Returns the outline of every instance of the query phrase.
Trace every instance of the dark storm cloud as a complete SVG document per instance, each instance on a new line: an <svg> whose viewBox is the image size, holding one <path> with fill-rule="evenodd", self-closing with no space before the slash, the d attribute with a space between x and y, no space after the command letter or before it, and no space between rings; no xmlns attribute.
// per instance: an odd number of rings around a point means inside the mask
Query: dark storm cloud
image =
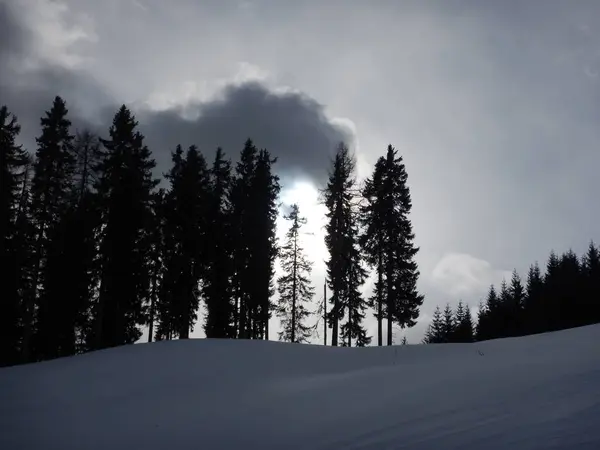
<svg viewBox="0 0 600 450"><path fill-rule="evenodd" d="M228 85L211 101L186 105L186 111L196 111L197 118L190 120L183 118L180 109L160 111L136 110L136 114L147 143L154 153L160 171L166 170L170 161L170 153L178 143L186 147L195 143L211 159L215 149L220 145L234 160L248 137L252 138L258 147L269 149L278 159L278 171L281 175L304 176L321 181L325 175L328 159L338 142L344 141L351 145L353 138L350 130L330 122L319 103L305 94L294 92L276 93L258 82L249 82L241 84ZM3 3L0 7L0 61L11 61L0 68L0 104L6 104L17 115L22 126L21 142L30 150L35 150L35 137L39 132L39 119L50 106L54 97L59 94L66 100L74 127L79 129L87 127L105 136L119 104L87 71L46 64L34 70L18 72L17 67L32 51L35 43L31 33L23 25L13 10Z"/></svg>
<svg viewBox="0 0 600 450"><path fill-rule="evenodd" d="M303 175L320 180L325 176L329 156L341 140L352 145L352 135L349 130L331 123L325 115L322 106L313 99L303 94L294 92L274 93L267 87L257 82L249 82L244 84L227 86L218 98L212 101L188 106L200 113L196 120L183 120L178 111L146 112L139 115L142 131L158 155L164 159L178 142L185 146L196 144L206 153L211 154L219 145L233 158L241 149L245 140L250 137L258 147L269 149L273 155L278 157L278 171L284 175Z"/></svg>

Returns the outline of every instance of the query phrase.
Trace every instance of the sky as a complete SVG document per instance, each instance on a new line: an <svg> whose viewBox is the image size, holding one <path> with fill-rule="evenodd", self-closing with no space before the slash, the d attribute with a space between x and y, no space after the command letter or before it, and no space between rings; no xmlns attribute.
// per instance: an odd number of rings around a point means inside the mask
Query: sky
<svg viewBox="0 0 600 450"><path fill-rule="evenodd" d="M419 289L426 297L417 326L396 333L397 342L404 333L410 343L420 342L435 306L464 300L475 310L490 284L499 282L515 268L524 277L531 262L545 263L550 250L584 252L591 239L600 242L597 173L600 167L600 3L593 0L544 2L452 0L435 2L378 0L279 1L175 0L0 0L0 101L17 114L22 125L22 143L33 151L40 117L57 93L66 99L75 127L94 127L104 133L119 105L125 103L133 109L161 170L165 170L174 146L197 144L210 160L217 145L235 157L247 136L277 156L284 205L297 201L309 222L303 240L309 257L314 260L313 280L320 298L324 278L323 207L318 204L318 189L324 185L330 158L338 142L344 140L356 154L359 179L368 176L374 163L392 143L405 160L413 203L412 220L418 247ZM368 328L375 336L376 322L369 316ZM273 334L279 326L276 318L270 324ZM202 336L200 325L192 335Z"/></svg>

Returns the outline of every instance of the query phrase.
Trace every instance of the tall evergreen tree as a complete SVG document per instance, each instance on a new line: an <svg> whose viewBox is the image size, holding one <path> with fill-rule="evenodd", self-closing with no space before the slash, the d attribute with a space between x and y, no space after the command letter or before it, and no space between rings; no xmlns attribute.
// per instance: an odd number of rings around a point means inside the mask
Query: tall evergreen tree
<svg viewBox="0 0 600 450"><path fill-rule="evenodd" d="M269 320L271 316L272 305L271 298L274 293L274 267L278 252L276 233L276 223L278 212L278 198L280 190L279 177L273 173L272 166L278 159L272 158L268 150L264 149L259 151L251 184L251 193L250 228L247 232L251 238L247 244L250 249L249 277L254 281L249 285L250 291L248 307L248 329L252 338L269 340Z"/></svg>
<svg viewBox="0 0 600 450"><path fill-rule="evenodd" d="M281 318L282 330L279 334L279 339L291 342L307 342L312 329L306 324L306 320L310 315L307 305L314 296L314 288L311 284L309 277L313 266L306 258L300 240L300 228L306 223L306 219L300 216L298 204L292 204L290 213L283 218L292 222L286 236L285 244L281 247L280 256L283 275L278 278L279 302L277 309L277 315Z"/></svg>
<svg viewBox="0 0 600 450"><path fill-rule="evenodd" d="M64 219L70 205L74 171L76 162L73 147L74 136L70 133L71 121L67 118L68 112L65 101L61 97L56 97L51 108L41 119L42 132L36 140L38 145L32 182L32 200L31 207L34 230L33 264L33 278L32 290L25 299L23 349L25 358L47 359L59 355L59 334L56 327L63 325L60 320L64 320L62 299L58 289L60 284L63 258L62 253L66 232ZM34 336L35 356L30 354L32 341ZM33 326L35 320L35 337Z"/></svg>
<svg viewBox="0 0 600 450"><path fill-rule="evenodd" d="M230 199L232 183L231 164L220 147L218 147L211 171L211 189L207 215L208 221L208 234L206 250L208 263L206 276L203 286L203 292L207 308L207 313L205 327L206 336L210 338L234 338L236 333L234 322L234 313L233 294L231 285L233 273L232 244L231 203Z"/></svg>
<svg viewBox="0 0 600 450"><path fill-rule="evenodd" d="M182 339L188 338L196 320L199 303L200 287L207 269L206 252L207 226L208 222L207 209L209 198L210 179L205 159L195 146L191 146L184 155L179 145L173 155L173 168L166 176L172 187L166 195L164 204L165 218L165 231L169 236L169 254L165 261L165 274L161 292L163 304L168 304L169 318L172 334Z"/></svg>
<svg viewBox="0 0 600 450"><path fill-rule="evenodd" d="M361 209L361 220L365 231L361 238L361 244L371 266L375 267L378 279L377 287L386 286L376 290L376 315L378 322L378 344L382 343L382 324L384 309L387 321L387 344L392 345L392 327L395 322L402 328L414 326L424 297L418 294L416 287L419 273L414 258L419 249L413 245L414 235L408 216L412 207L410 191L407 185L407 175L402 157L397 156L397 151L389 144L386 157L382 157L377 161L372 177L367 179L362 194L366 202Z"/></svg>
<svg viewBox="0 0 600 450"><path fill-rule="evenodd" d="M0 329L3 337L0 341L0 366L15 364L18 360L21 330L19 325L21 320L20 295L21 287L19 282L22 276L23 256L24 246L21 237L23 229L19 229L20 203L28 165L28 154L15 142L20 132L20 127L15 116L9 112L7 106L1 106L0 111L0 264L3 268L3 275L0 279L0 290L2 294L0 302Z"/></svg>
<svg viewBox="0 0 600 450"><path fill-rule="evenodd" d="M101 139L105 154L98 168L99 179L96 185L102 218L99 254L100 286L99 295L94 310L94 340L96 349L136 342L142 334L138 326L147 323L145 311L149 295L150 275L149 267L150 237L149 225L152 217L152 193L158 182L152 175L155 164L150 151L143 143L143 137L137 129L138 124L131 112L123 105L115 115L109 131L109 139Z"/></svg>
<svg viewBox="0 0 600 450"><path fill-rule="evenodd" d="M153 341L155 330L155 324L157 320L160 295L165 265L165 209L164 207L166 194L164 189L160 188L152 197L152 216L150 226L150 236L149 267L151 276L150 281L150 297L148 315L148 343Z"/></svg>
<svg viewBox="0 0 600 450"><path fill-rule="evenodd" d="M361 323L367 304L361 297L358 289L364 283L366 272L360 265L360 255L358 247L358 232L356 208L354 201L356 184L355 173L355 161L348 148L342 143L338 148L331 168L327 185L323 192L327 218L325 242L330 256L326 263L327 269L328 284L331 290L330 302L332 306L328 315L328 321L332 330L332 346L337 346L340 335L340 322L344 317L344 313L348 310L348 320L343 330L342 340L346 345L351 344L352 338L356 339L358 345L363 345L368 338Z"/></svg>
<svg viewBox="0 0 600 450"><path fill-rule="evenodd" d="M237 164L231 192L232 212L231 217L232 229L233 268L232 285L235 305L234 310L234 325L237 337L242 338L250 337L249 326L250 297L253 281L250 269L251 263L251 253L250 242L253 237L251 231L253 226L252 213L252 185L258 154L258 150L249 138L245 143Z"/></svg>

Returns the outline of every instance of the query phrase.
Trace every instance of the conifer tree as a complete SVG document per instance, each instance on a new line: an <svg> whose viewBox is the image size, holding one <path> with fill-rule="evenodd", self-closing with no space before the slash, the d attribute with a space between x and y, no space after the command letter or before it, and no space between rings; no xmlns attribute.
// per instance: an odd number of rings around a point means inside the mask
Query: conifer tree
<svg viewBox="0 0 600 450"><path fill-rule="evenodd" d="M169 316L168 321L172 335L184 339L188 338L196 320L199 306L200 285L204 278L207 268L206 254L208 221L207 208L209 201L210 178L205 159L195 146L190 146L184 157L182 147L178 146L173 156L173 167L166 177L169 181L171 187L164 200L165 231L168 235L169 253L165 260L165 274L161 289L161 303L167 306Z"/></svg>
<svg viewBox="0 0 600 450"><path fill-rule="evenodd" d="M249 327L250 295L253 283L251 269L251 250L249 244L252 238L251 230L254 225L252 219L252 184L255 171L258 152L252 141L248 139L245 144L236 167L235 176L232 185L231 199L232 205L231 223L233 256L233 263L232 286L234 298L234 324L237 338L250 338Z"/></svg>
<svg viewBox="0 0 600 450"><path fill-rule="evenodd" d="M0 279L0 329L3 337L0 341L0 366L17 364L21 332L19 324L21 320L20 297L21 286L19 282L22 276L23 256L24 246L21 238L23 230L19 228L20 207L23 185L27 183L26 179L29 160L27 153L15 142L20 132L20 127L15 116L11 114L6 106L1 106L0 111L0 263L4 274Z"/></svg>
<svg viewBox="0 0 600 450"><path fill-rule="evenodd" d="M147 323L146 308L149 296L150 276L149 264L151 210L153 191L158 183L151 174L155 164L150 151L144 144L144 138L137 129L138 124L131 112L123 105L115 115L109 131L109 139L100 139L104 148L102 160L98 167L97 196L101 210L101 219L99 251L99 276L100 284L99 295L94 308L93 340L96 348L111 347L137 341L141 335L139 326Z"/></svg>
<svg viewBox="0 0 600 450"><path fill-rule="evenodd" d="M445 332L444 323L444 318L442 317L442 313L438 305L433 314L431 323L429 324L423 343L429 344L440 343L444 342L444 336Z"/></svg>
<svg viewBox="0 0 600 450"><path fill-rule="evenodd" d="M203 293L207 309L205 328L206 336L210 338L235 338L233 294L231 286L233 273L232 240L233 228L231 222L231 202L230 198L232 182L231 165L230 161L226 158L222 149L218 147L211 170L211 185L207 216L208 222L206 249L207 255L207 271L203 286Z"/></svg>
<svg viewBox="0 0 600 450"><path fill-rule="evenodd" d="M364 345L368 338L361 323L367 304L362 298L358 289L365 282L366 272L360 265L360 255L358 245L358 232L357 215L355 203L355 162L347 147L342 143L338 148L332 164L327 185L323 192L327 218L325 243L329 253L329 259L326 263L327 269L328 284L331 290L331 308L328 314L328 321L332 331L332 346L337 346L340 335L340 322L344 317L345 312L348 312L348 321L344 324L342 340L345 345L351 345L352 339L356 340L357 345Z"/></svg>
<svg viewBox="0 0 600 450"><path fill-rule="evenodd" d="M155 330L155 324L157 320L157 310L159 306L160 294L164 272L165 262L165 239L164 235L165 227L165 210L164 206L166 194L165 189L161 188L152 196L151 209L152 213L150 227L149 269L151 274L150 283L150 297L148 315L148 343L153 341Z"/></svg>
<svg viewBox="0 0 600 450"><path fill-rule="evenodd" d="M279 301L277 309L277 314L281 320L282 330L279 334L279 339L291 342L307 342L312 330L306 323L306 319L311 315L306 305L314 298L314 288L311 284L310 279L312 264L306 259L300 240L300 232L302 225L306 224L306 219L300 216L298 204L292 204L290 213L283 218L292 222L286 236L285 242L280 251L280 256L283 275L278 278Z"/></svg>
<svg viewBox="0 0 600 450"><path fill-rule="evenodd" d="M523 320L523 311L525 300L525 292L520 277L515 269L512 274L510 287L509 288L509 295L510 299L508 304L504 306L507 310L505 327L508 329L508 335L513 336L521 335L523 326L522 324Z"/></svg>
<svg viewBox="0 0 600 450"><path fill-rule="evenodd" d="M449 303L447 303L445 308L443 312L443 342L452 342L456 327L456 324L454 318L454 314L452 309Z"/></svg>
<svg viewBox="0 0 600 450"><path fill-rule="evenodd" d="M45 113L41 120L42 131L38 138L31 192L32 197L31 208L34 231L33 262L33 277L32 291L26 294L24 313L24 327L23 344L24 358L45 359L58 355L59 341L55 326L63 319L61 299L58 289L61 279L62 252L64 245L65 232L64 219L71 200L73 177L76 162L73 147L74 136L70 133L71 121L67 118L68 112L65 101L61 97L56 97L50 110ZM33 343L35 355L30 354ZM34 331L34 320L36 327Z"/></svg>
<svg viewBox="0 0 600 450"><path fill-rule="evenodd" d="M367 179L362 194L366 202L361 209L361 221L365 230L361 238L361 243L369 264L375 268L378 277L376 293L376 315L378 322L378 344L382 341L382 322L385 309L387 323L387 344L391 346L393 322L402 328L414 326L423 298L415 289L419 273L414 258L419 249L413 245L414 235L411 222L408 218L412 206L409 188L406 183L407 176L402 157L398 157L395 149L389 144L386 157L382 157L377 161L372 177Z"/></svg>
<svg viewBox="0 0 600 450"><path fill-rule="evenodd" d="M540 333L544 328L543 311L544 281L538 264L537 262L529 268L526 285L526 294L524 308L524 328L528 334L533 333Z"/></svg>
<svg viewBox="0 0 600 450"><path fill-rule="evenodd" d="M455 313L454 320L455 326L452 341L461 343L473 341L473 323L471 313L469 307L459 300Z"/></svg>
<svg viewBox="0 0 600 450"><path fill-rule="evenodd" d="M272 158L268 150L262 148L258 154L251 184L250 211L250 228L247 232L251 238L247 244L250 249L250 259L251 263L248 268L250 278L253 282L249 285L250 291L248 308L248 329L252 339L269 339L269 320L271 316L272 306L271 298L274 293L274 267L278 252L276 233L276 223L278 212L278 198L280 190L279 177L273 173L272 166L278 159Z"/></svg>
<svg viewBox="0 0 600 450"><path fill-rule="evenodd" d="M584 324L600 323L600 250L595 246L594 242L590 242L587 252L583 259L582 266L582 290L581 294L584 298L584 303L582 314L586 318Z"/></svg>

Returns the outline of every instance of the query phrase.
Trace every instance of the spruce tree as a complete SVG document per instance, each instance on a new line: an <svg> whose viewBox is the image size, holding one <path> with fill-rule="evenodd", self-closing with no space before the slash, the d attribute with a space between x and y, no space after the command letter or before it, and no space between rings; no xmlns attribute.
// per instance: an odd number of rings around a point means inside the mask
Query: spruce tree
<svg viewBox="0 0 600 450"><path fill-rule="evenodd" d="M278 280L279 302L277 308L277 315L281 318L281 330L278 339L291 342L307 342L312 329L306 324L306 320L311 314L307 306L314 296L314 288L311 284L310 279L312 265L306 258L300 239L300 232L302 225L306 224L306 219L300 216L298 204L292 204L290 213L283 218L292 222L286 236L285 242L280 251L280 257L283 274Z"/></svg>
<svg viewBox="0 0 600 450"><path fill-rule="evenodd" d="M204 157L195 146L191 146L184 155L179 145L173 156L174 166L166 176L171 187L165 198L164 206L165 216L165 229L169 236L169 254L165 261L165 275L161 290L162 302L168 304L169 318L172 334L182 339L188 338L196 320L199 306L200 285L206 272L207 264L205 252L208 220L207 209L209 198L209 174Z"/></svg>
<svg viewBox="0 0 600 450"><path fill-rule="evenodd" d="M164 206L166 193L164 188L160 188L152 197L151 209L152 213L150 227L150 238L149 267L151 276L150 281L150 297L148 313L148 343L153 341L155 330L155 324L157 320L157 311L159 306L160 294L164 272L165 262L165 240L164 236L165 222L165 210Z"/></svg>
<svg viewBox="0 0 600 450"><path fill-rule="evenodd" d="M444 342L444 335L445 331L444 326L444 320L439 306L437 306L433 314L432 319L429 325L424 338L423 343L430 344L440 343Z"/></svg>
<svg viewBox="0 0 600 450"><path fill-rule="evenodd" d="M356 339L357 345L363 345L369 339L362 325L362 320L367 304L362 298L358 289L365 282L366 272L361 266L358 244L358 234L357 213L355 203L355 190L356 184L354 158L345 144L341 143L338 148L332 164L327 185L323 192L327 218L325 243L329 253L329 259L326 263L328 283L331 290L331 308L328 314L329 325L332 330L332 346L337 346L340 335L340 322L348 311L348 320L344 325L342 338L344 345L351 345L352 339Z"/></svg>
<svg viewBox="0 0 600 450"><path fill-rule="evenodd" d="M245 144L236 167L235 176L232 185L231 199L232 205L231 222L233 258L232 288L234 299L234 327L236 331L236 336L240 338L250 338L249 326L250 297L252 290L251 255L250 242L253 237L251 231L254 225L252 215L252 184L255 171L258 152L252 141L248 139Z"/></svg>
<svg viewBox="0 0 600 450"><path fill-rule="evenodd" d="M452 341L461 343L468 342L472 342L474 337L473 334L473 323L471 313L469 307L460 300L456 309L454 318L455 328L453 335Z"/></svg>
<svg viewBox="0 0 600 450"><path fill-rule="evenodd" d="M273 173L272 166L278 159L272 158L268 150L262 148L258 154L251 184L250 208L250 228L248 232L250 239L247 244L250 250L250 265L248 266L249 278L253 282L248 286L250 289L247 308L248 316L248 329L251 339L269 339L269 320L271 316L272 306L271 298L274 293L274 267L278 252L276 233L276 223L278 212L278 198L280 190L279 177Z"/></svg>
<svg viewBox="0 0 600 450"><path fill-rule="evenodd" d="M234 313L233 294L231 285L233 273L232 240L233 228L231 222L231 202L230 198L232 182L231 165L230 161L226 158L222 149L218 147L211 170L211 188L207 214L208 222L206 249L208 262L206 275L203 285L203 293L207 309L206 321L204 327L207 338L234 338L236 334L234 323Z"/></svg>
<svg viewBox="0 0 600 450"><path fill-rule="evenodd" d="M508 310L507 319L505 326L508 330L508 334L511 336L518 336L522 334L523 324L523 314L525 299L525 291L522 284L521 279L515 269L512 274L510 287L509 288L510 303L505 306Z"/></svg>
<svg viewBox="0 0 600 450"><path fill-rule="evenodd" d="M152 193L158 182L152 175L155 164L150 151L144 144L144 138L137 130L138 122L124 104L115 115L109 131L109 139L100 139L103 146L103 158L98 167L97 196L101 210L101 218L99 252L99 295L94 307L93 339L96 348L111 347L137 341L141 335L139 326L147 323L146 308L149 296L150 276L149 264L150 244L150 232L149 227L152 217Z"/></svg>
<svg viewBox="0 0 600 450"><path fill-rule="evenodd" d="M70 134L71 121L67 118L68 110L62 98L56 97L51 108L41 119L42 132L36 140L38 145L34 166L34 175L32 181L32 197L31 208L34 231L33 264L33 279L32 290L25 299L23 348L24 358L47 359L61 354L58 327L64 327L63 305L60 291L64 258L63 253L66 235L65 218L70 205L76 159L73 149L74 136ZM32 343L36 355L30 354Z"/></svg>
<svg viewBox="0 0 600 450"><path fill-rule="evenodd" d="M447 343L452 342L453 338L456 328L456 324L454 318L454 314L452 309L449 303L447 303L445 308L443 312L443 342Z"/></svg>
<svg viewBox="0 0 600 450"><path fill-rule="evenodd" d="M544 330L543 311L544 285L543 277L537 262L529 268L526 285L526 293L524 307L524 330L527 334L538 333Z"/></svg>
<svg viewBox="0 0 600 450"><path fill-rule="evenodd" d="M583 324L600 323L600 250L595 246L594 242L590 242L587 252L583 259L582 268L582 290L581 294L583 298L583 308L582 315L586 318Z"/></svg>
<svg viewBox="0 0 600 450"><path fill-rule="evenodd" d="M19 229L20 203L23 187L26 183L27 169L29 161L28 154L15 142L20 132L20 127L15 116L11 114L6 106L1 106L0 111L0 262L4 272L0 280L0 292L2 293L0 303L0 327L3 337L0 341L0 366L16 364L18 359L21 329L20 331L21 311L20 307L21 297L21 283L23 260L25 247L21 237L23 229Z"/></svg>
<svg viewBox="0 0 600 450"><path fill-rule="evenodd" d="M366 201L361 210L361 221L365 231L361 238L361 243L369 264L376 269L378 279L377 284L386 288L376 290L376 316L378 320L378 344L382 341L382 322L384 308L387 321L387 344L391 346L393 322L402 328L414 326L419 313L419 308L423 302L423 296L418 294L416 287L419 274L414 258L419 249L413 244L414 236L411 223L408 218L412 205L405 166L401 157L397 156L397 151L389 144L386 157L382 157L377 161L372 177L367 179L362 194Z"/></svg>

